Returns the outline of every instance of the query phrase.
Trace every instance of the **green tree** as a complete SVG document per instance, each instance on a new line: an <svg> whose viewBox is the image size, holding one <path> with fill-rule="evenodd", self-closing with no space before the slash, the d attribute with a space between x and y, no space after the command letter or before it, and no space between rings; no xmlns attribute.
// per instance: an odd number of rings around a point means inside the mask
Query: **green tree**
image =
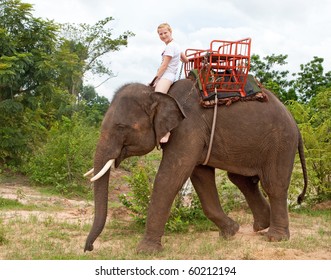
<svg viewBox="0 0 331 280"><path fill-rule="evenodd" d="M24 98L41 94L38 90L39 85L49 83L54 77L54 68L51 63L52 59L51 55L54 51L58 26L52 22L33 17L31 13L32 9L32 5L20 2L19 0L0 0L0 62L0 82L1 96L0 100L11 99L18 95Z"/></svg>
<svg viewBox="0 0 331 280"><path fill-rule="evenodd" d="M330 143L331 121L331 88L319 90L316 96L312 97L311 101L307 104L303 104L296 101L289 102L288 107L297 122L304 139L306 161L308 166L309 184L310 197L312 197L318 201L331 198L331 147ZM298 176L293 176L301 179L298 180L300 181L298 189L300 189L302 184L302 175Z"/></svg>
<svg viewBox="0 0 331 280"><path fill-rule="evenodd" d="M115 39L111 39L111 32L105 25L113 19L107 18L92 26L82 24L77 27L57 24L52 21L35 18L32 13L33 9L31 4L23 3L19 0L0 0L0 156L0 162L5 163L11 162L18 164L31 153L36 146L41 145L46 141L47 132L64 116L71 117L75 112L80 111L82 117L88 117L91 124L95 125L100 122L108 104L108 100L96 94L93 99L79 103L82 99L80 95L84 90L84 75L88 72L103 74L111 74L111 70L104 65L102 59L107 53L119 50L121 46L126 46L128 37L133 36L132 32L126 32ZM67 37L60 36L60 31L68 35Z"/></svg>
<svg viewBox="0 0 331 280"><path fill-rule="evenodd" d="M83 85L84 70L88 56L86 48L82 44L78 42L63 39L60 46L58 51L55 54L55 61L56 65L59 70L56 79L57 84L60 88L64 88L70 94L77 98L82 89Z"/></svg>
<svg viewBox="0 0 331 280"><path fill-rule="evenodd" d="M98 94L93 86L89 85L85 86L84 85L81 93L81 97L80 106L82 106L82 113L83 111L87 120L91 125L98 126L101 122L105 114L108 109L110 103L108 99L106 97L100 96Z"/></svg>
<svg viewBox="0 0 331 280"><path fill-rule="evenodd" d="M52 63L52 54L55 49L57 26L52 22L34 18L31 13L32 5L20 2L19 0L0 0L0 110L0 161L5 162L19 162L27 153L31 151L35 142L44 136L45 129L45 122L42 117L46 114L42 107L45 100L51 96L52 82L55 72Z"/></svg>
<svg viewBox="0 0 331 280"><path fill-rule="evenodd" d="M107 26L114 20L111 16L104 19L99 21L93 25L83 23L81 24L64 24L62 27L62 33L63 37L76 47L76 53L81 60L84 60L84 64L81 70L83 75L90 71L92 74L103 75L107 76L106 80L115 76L105 61L105 57L110 53L117 51L119 51L122 46L127 46L128 42L128 38L134 36L134 33L127 31L117 37L118 38L113 39L112 29Z"/></svg>
<svg viewBox="0 0 331 280"><path fill-rule="evenodd" d="M280 70L282 66L287 64L286 60L288 56L286 55L278 55L272 54L264 57L262 61L259 55L253 54L251 57L251 63L250 70L255 77L267 88L276 94L283 102L287 100L297 100L297 97L294 91L289 87L292 85L293 81L288 80L289 70Z"/></svg>
<svg viewBox="0 0 331 280"><path fill-rule="evenodd" d="M324 74L324 69L322 64L325 59L314 56L313 60L305 64L300 64L300 71L295 75L296 79L293 85L294 90L297 92L303 102L309 101L312 97L316 96L320 88L325 88L331 86L331 71Z"/></svg>

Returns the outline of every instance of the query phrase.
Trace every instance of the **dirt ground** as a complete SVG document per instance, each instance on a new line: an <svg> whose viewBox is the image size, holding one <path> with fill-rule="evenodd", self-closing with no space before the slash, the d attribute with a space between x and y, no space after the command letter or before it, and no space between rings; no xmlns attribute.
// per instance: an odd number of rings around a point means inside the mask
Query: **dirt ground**
<svg viewBox="0 0 331 280"><path fill-rule="evenodd" d="M41 219L49 217L51 212L52 217L56 220L75 223L79 220L87 223L91 223L93 216L93 201L83 201L68 199L62 197L45 195L39 192L36 188L31 188L24 180L18 183L7 182L0 183L0 197L4 198L17 200L23 204L43 205L44 207L40 210L1 210L0 216L4 224L15 217L19 217L23 219L28 219L32 214ZM318 246L313 250L303 250L289 247L280 249L274 246L267 246L268 242L262 241L263 233L256 233L252 231L252 224L241 223L240 229L231 242L239 241L249 248L256 248L258 256L250 255L249 258L266 259L286 259L331 260L331 249L330 238L327 239L329 243L324 246ZM317 220L315 224L311 222L305 226L305 219L296 213L290 213L291 233L291 240L299 236L300 238L305 237L309 238L321 230L321 223ZM120 207L111 210L110 218L129 222L130 218L125 208ZM198 234L200 237L215 240L218 238L218 232L212 231ZM116 200L118 194L127 191L127 185L113 190L111 199ZM315 206L316 209L331 209L331 201ZM324 234L331 235L331 226L324 223ZM240 212L230 213L231 217L235 218L241 216ZM172 239L177 237L165 237L166 243L170 243ZM181 234L180 238L186 239L185 234ZM49 208L53 209L50 213L47 209ZM54 208L60 209L55 211Z"/></svg>

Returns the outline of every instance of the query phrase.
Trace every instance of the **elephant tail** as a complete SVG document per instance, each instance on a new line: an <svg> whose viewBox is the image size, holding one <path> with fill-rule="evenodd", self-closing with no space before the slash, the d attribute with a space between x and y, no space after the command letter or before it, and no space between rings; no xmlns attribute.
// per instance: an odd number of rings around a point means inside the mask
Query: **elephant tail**
<svg viewBox="0 0 331 280"><path fill-rule="evenodd" d="M297 200L298 204L301 204L304 199L306 192L308 184L308 178L306 164L304 153L303 142L302 137L300 131L299 133L299 137L298 148L300 160L304 178L304 188L300 195L298 196Z"/></svg>

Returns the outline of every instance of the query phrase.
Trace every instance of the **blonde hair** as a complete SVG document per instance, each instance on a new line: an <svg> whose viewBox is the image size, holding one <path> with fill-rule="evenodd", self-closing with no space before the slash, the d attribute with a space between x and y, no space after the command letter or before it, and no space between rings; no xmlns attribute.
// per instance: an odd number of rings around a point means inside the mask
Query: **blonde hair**
<svg viewBox="0 0 331 280"><path fill-rule="evenodd" d="M160 24L157 28L157 33L159 29L163 28L167 28L170 32L171 33L172 33L172 29L170 25L168 23L164 23Z"/></svg>

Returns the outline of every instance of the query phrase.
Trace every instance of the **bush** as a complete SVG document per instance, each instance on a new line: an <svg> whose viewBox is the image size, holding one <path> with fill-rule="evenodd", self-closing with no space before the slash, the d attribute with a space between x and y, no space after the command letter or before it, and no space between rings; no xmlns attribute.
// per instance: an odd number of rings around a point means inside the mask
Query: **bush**
<svg viewBox="0 0 331 280"><path fill-rule="evenodd" d="M43 115L39 108L33 111L29 109L25 109L21 103L17 101L8 99L0 102L0 162L13 168L17 167L28 157L35 146L39 145L41 141L45 138L46 130L41 121Z"/></svg>
<svg viewBox="0 0 331 280"><path fill-rule="evenodd" d="M86 192L86 189L81 185L85 185L86 180L82 176L93 164L93 155L99 134L97 129L89 126L85 124L84 120L80 120L77 114L71 119L62 116L62 121L53 126L50 131L47 143L34 154L26 167L27 174L32 181L38 184L52 186L55 193L65 194L69 195L75 192Z"/></svg>
<svg viewBox="0 0 331 280"><path fill-rule="evenodd" d="M145 224L147 216L147 212L151 195L152 181L155 175L155 173L150 166L144 165L146 166L136 166L131 168L132 176L126 176L126 180L127 180L131 190L127 195L123 194L119 196L121 203L132 212L134 219L138 224L143 225Z"/></svg>
<svg viewBox="0 0 331 280"><path fill-rule="evenodd" d="M307 201L311 203L318 202L331 199L331 148L330 141L331 119L331 89L323 89L307 104L301 104L297 102L289 102L287 106L296 120L300 129L304 141L305 153L309 183L307 193ZM293 197L298 195L301 191L303 187L303 183L301 167L297 156L295 168L292 176L292 180L289 195Z"/></svg>

